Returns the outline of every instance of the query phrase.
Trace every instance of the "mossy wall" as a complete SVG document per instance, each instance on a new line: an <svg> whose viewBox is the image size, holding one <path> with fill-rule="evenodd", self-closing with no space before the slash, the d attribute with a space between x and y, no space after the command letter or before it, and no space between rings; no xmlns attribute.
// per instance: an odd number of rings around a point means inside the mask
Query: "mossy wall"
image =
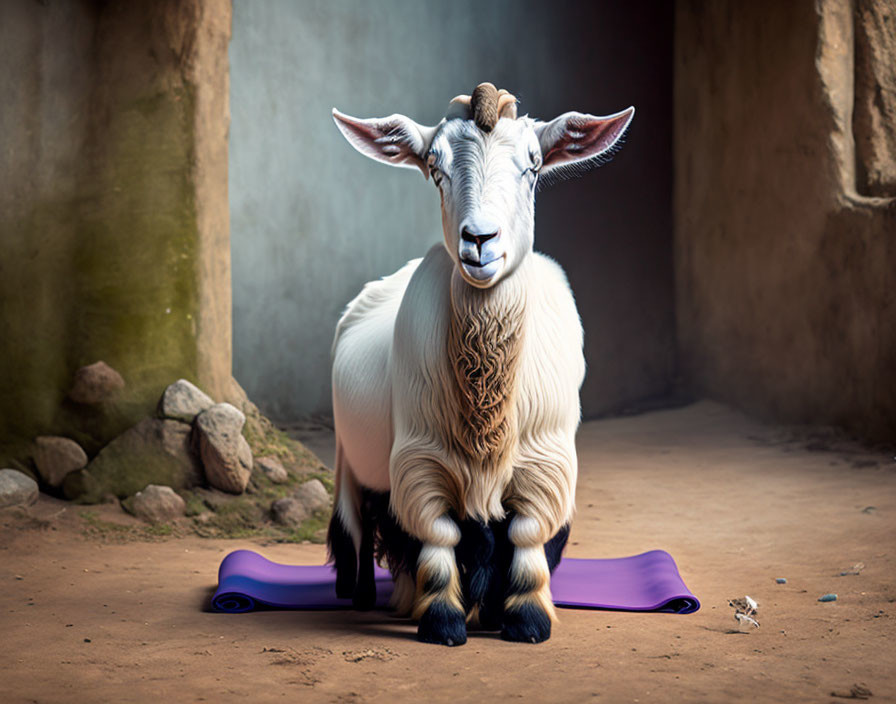
<svg viewBox="0 0 896 704"><path fill-rule="evenodd" d="M225 74L230 7L228 2L39 2L20 0L0 4L0 93L5 99L0 115L0 153L5 164L0 179L0 462L20 455L36 434L63 434L78 440L90 453L151 411L165 386L181 376L191 379L220 397L230 378L229 319L221 323L222 308L229 312L229 258L226 223L204 228L196 193L208 191L209 153L222 147L201 130L220 134L225 156L227 123L226 76L199 79L213 52L223 52ZM117 401L99 409L79 406L66 399L75 369L101 359L119 371L128 385ZM226 213L226 157L221 197ZM208 99L214 91L223 92L222 100ZM209 293L211 283L219 288L217 297Z"/></svg>

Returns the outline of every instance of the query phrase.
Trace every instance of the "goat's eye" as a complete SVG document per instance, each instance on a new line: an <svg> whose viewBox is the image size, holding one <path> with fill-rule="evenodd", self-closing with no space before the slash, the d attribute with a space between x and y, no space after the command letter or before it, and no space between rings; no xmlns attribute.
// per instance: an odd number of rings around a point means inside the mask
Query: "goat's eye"
<svg viewBox="0 0 896 704"><path fill-rule="evenodd" d="M436 165L438 161L438 155L431 151L427 156L426 162L430 172L430 174L436 186L440 186L443 179L444 174L440 171Z"/></svg>

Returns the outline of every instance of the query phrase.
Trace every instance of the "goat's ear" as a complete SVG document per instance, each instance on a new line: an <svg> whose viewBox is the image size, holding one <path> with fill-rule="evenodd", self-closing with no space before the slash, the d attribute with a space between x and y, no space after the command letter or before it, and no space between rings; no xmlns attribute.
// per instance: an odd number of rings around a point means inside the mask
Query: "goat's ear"
<svg viewBox="0 0 896 704"><path fill-rule="evenodd" d="M409 168L419 168L425 178L429 178L429 170L426 164L425 156L437 128L423 126L402 115L396 114L382 118L360 119L343 114L334 108L332 112L336 125L351 145L364 155L387 164Z"/></svg>
<svg viewBox="0 0 896 704"><path fill-rule="evenodd" d="M618 149L620 139L631 122L635 111L634 107L630 107L616 114L601 117L577 112L568 112L549 122L539 122L535 124L535 130L541 147L543 161L541 170L543 174L554 173L561 176L566 173L575 174L578 170L603 163Z"/></svg>

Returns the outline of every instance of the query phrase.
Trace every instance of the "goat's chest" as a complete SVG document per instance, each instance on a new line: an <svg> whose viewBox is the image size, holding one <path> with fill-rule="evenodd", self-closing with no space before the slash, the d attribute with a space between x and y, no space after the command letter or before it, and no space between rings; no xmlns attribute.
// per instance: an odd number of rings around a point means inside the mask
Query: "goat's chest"
<svg viewBox="0 0 896 704"><path fill-rule="evenodd" d="M450 431L449 443L465 462L473 465L478 472L498 471L511 461L518 434L515 401L519 377L519 368L525 340L525 303L518 299L510 301L494 301L470 291L453 292L446 333L447 362L449 367L446 408L455 418L446 426Z"/></svg>

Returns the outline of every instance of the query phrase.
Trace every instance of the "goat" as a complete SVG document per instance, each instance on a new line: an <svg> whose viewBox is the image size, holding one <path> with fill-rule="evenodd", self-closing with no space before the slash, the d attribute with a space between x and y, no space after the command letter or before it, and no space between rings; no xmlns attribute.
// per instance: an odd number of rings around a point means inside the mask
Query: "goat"
<svg viewBox="0 0 896 704"><path fill-rule="evenodd" d="M579 390L585 374L582 325L564 272L556 262L534 251L534 192L540 178L571 174L608 158L633 118L634 107L603 118L570 111L547 123L517 115L516 97L485 82L470 95L454 98L443 121L427 128L398 113L385 118L359 119L332 110L337 127L360 153L387 164L419 169L440 192L444 241L391 275L365 285L339 320L333 345L333 406L336 437L336 500L328 536L329 551L337 571L337 594L353 598L357 609L374 605L373 556L386 557L395 580L394 605L419 621L418 636L422 641L453 645L465 643L467 613L511 641L540 642L549 638L555 616L549 584L573 518L577 465L574 437L580 420Z"/></svg>

